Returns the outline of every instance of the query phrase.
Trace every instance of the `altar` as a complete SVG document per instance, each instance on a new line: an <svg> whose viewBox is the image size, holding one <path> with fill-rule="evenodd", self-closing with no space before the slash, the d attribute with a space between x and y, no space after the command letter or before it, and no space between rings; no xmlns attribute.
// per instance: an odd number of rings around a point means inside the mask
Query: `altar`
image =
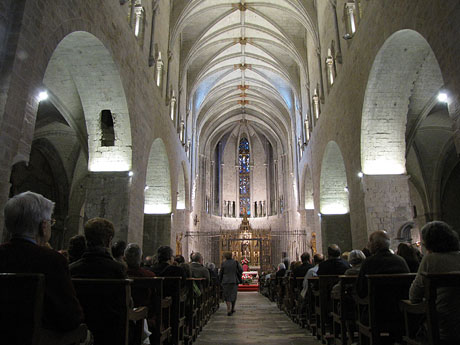
<svg viewBox="0 0 460 345"><path fill-rule="evenodd" d="M222 257L224 252L232 252L232 256L236 261L240 262L243 268L243 284L239 284L239 291L258 291L259 277L260 272L269 270L271 260L271 243L270 230L251 229L247 216L244 216L239 229L235 230L229 230L221 231L220 238L220 257Z"/></svg>

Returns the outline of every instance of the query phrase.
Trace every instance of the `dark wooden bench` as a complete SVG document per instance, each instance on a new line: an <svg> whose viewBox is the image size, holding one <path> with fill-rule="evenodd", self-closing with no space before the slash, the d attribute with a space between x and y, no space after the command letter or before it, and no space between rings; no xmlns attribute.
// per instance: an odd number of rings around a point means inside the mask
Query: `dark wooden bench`
<svg viewBox="0 0 460 345"><path fill-rule="evenodd" d="M400 306L404 314L405 326L405 334L402 339L408 344L417 345L426 344L433 345L444 344L439 335L438 316L436 306L436 302L439 288L452 288L460 291L460 272L454 272L452 273L422 273L426 280L425 287L424 298L422 302L418 303L412 303L408 300L401 300ZM426 337L420 338L416 337L422 323L426 323ZM456 294L459 299L460 294Z"/></svg>
<svg viewBox="0 0 460 345"><path fill-rule="evenodd" d="M338 275L323 275L318 277L319 283L314 286L313 293L315 297L315 310L316 326L317 330L316 335L317 339L321 340L325 345L327 342L329 337L332 337L332 302L331 293L332 287L339 281Z"/></svg>
<svg viewBox="0 0 460 345"><path fill-rule="evenodd" d="M185 340L185 308L187 296L187 290L185 286L182 282L182 277L165 277L164 286L164 291L166 295L172 297L171 312L172 342L172 344L176 345L180 345L184 344Z"/></svg>
<svg viewBox="0 0 460 345"><path fill-rule="evenodd" d="M172 335L172 330L170 321L171 317L171 311L172 297L164 295L164 277L145 278L137 277L132 277L132 294L135 306L147 306L149 309L148 319L149 325L149 329L152 333L150 339L152 344L164 344L169 342Z"/></svg>
<svg viewBox="0 0 460 345"><path fill-rule="evenodd" d="M140 345L144 326L144 320L147 316L148 312L148 308L144 307L138 308L133 308L131 296L131 279L102 279L74 278L72 280L76 290L78 298L83 308L87 325L94 337L95 344L119 345L138 344ZM132 322L130 333L130 321Z"/></svg>
<svg viewBox="0 0 460 345"><path fill-rule="evenodd" d="M276 280L276 291L275 296L276 294L276 299L277 305L280 310L283 310L284 303L285 287L285 277L277 277Z"/></svg>
<svg viewBox="0 0 460 345"><path fill-rule="evenodd" d="M306 312L307 326L313 336L317 336L316 308L317 304L319 307L319 293L315 294L315 291L319 290L319 277L309 277L308 280L308 289L306 297Z"/></svg>
<svg viewBox="0 0 460 345"><path fill-rule="evenodd" d="M295 298L294 302L294 306L293 321L299 324L303 328L307 326L306 311L306 295L304 299L301 296L301 292L303 289L303 285L304 277L295 277L294 294Z"/></svg>
<svg viewBox="0 0 460 345"><path fill-rule="evenodd" d="M197 337L203 326L203 297L204 286L203 286L205 279L203 278L187 278L187 289L189 292L189 294L186 305L186 321L185 319L186 325L185 329L186 339L186 343L189 344L195 341Z"/></svg>
<svg viewBox="0 0 460 345"><path fill-rule="evenodd" d="M340 275L339 278L339 285L340 289L337 295L333 294L331 295L332 301L332 311L333 327L334 344L345 345L354 342L354 332L356 329L356 319L355 290L357 276Z"/></svg>
<svg viewBox="0 0 460 345"><path fill-rule="evenodd" d="M78 345L86 339L87 333L87 327L83 324L76 329L68 332L58 332L42 329L43 307L45 288L45 278L43 274L16 273L0 273L0 343L11 345Z"/></svg>
<svg viewBox="0 0 460 345"><path fill-rule="evenodd" d="M407 273L405 274L388 274L366 275L368 284L368 297L362 299L357 297L357 309L359 340L360 345L368 344L371 345L381 344L388 340L401 342L404 325L403 320L403 316L399 308L399 301L402 299L407 299L410 286L416 274Z"/></svg>
<svg viewBox="0 0 460 345"><path fill-rule="evenodd" d="M270 277L269 284L269 297L270 301L274 302L276 301L277 291L277 279L275 275L275 273L272 273Z"/></svg>

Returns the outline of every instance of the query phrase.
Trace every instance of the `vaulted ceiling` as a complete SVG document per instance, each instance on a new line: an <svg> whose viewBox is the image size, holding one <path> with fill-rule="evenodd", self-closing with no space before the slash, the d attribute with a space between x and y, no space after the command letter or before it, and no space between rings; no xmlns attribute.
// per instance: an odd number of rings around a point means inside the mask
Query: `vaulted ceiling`
<svg viewBox="0 0 460 345"><path fill-rule="evenodd" d="M271 140L275 140L282 145L281 151L286 150L287 140L291 137L296 109L301 112L301 80L307 80L306 61L306 46L307 36L311 41L310 46L317 47L316 19L312 0L305 1L289 0L204 1L200 0L188 1L174 1L170 41L170 47L180 44L181 55L180 60L181 82L186 81L188 108L192 111L194 124L202 148L217 140L233 130L241 120L246 120Z"/></svg>

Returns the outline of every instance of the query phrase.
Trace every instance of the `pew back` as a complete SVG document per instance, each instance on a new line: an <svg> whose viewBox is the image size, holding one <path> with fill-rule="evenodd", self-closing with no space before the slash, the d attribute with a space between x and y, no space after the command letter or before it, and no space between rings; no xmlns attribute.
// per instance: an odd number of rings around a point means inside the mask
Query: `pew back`
<svg viewBox="0 0 460 345"><path fill-rule="evenodd" d="M129 318L131 298L131 291L130 286L131 280L127 279L77 279L72 279L79 300L84 310L86 322L95 339L95 344L120 345L127 345L129 337Z"/></svg>
<svg viewBox="0 0 460 345"><path fill-rule="evenodd" d="M387 334L391 338L399 340L402 338L403 328L403 317L399 307L399 301L402 299L407 299L410 286L416 274L406 273L400 274L388 274L366 275L368 283L368 297L364 299L358 299L358 325L360 341L362 344L367 338L370 344L381 344L383 334Z"/></svg>
<svg viewBox="0 0 460 345"><path fill-rule="evenodd" d="M0 323L1 339L8 344L15 345L38 345L43 307L44 289L45 279L43 274L9 273L0 273Z"/></svg>
<svg viewBox="0 0 460 345"><path fill-rule="evenodd" d="M455 272L451 273L421 273L426 279L425 294L425 298L427 305L427 313L426 313L429 344L441 344L440 335L440 330L439 323L440 319L439 310L439 306L440 302L438 298L439 294L446 294L449 298L452 301L459 298L460 286L460 272ZM458 313L457 309L454 313ZM453 317L457 317L454 314ZM457 341L460 337L460 336L459 335Z"/></svg>

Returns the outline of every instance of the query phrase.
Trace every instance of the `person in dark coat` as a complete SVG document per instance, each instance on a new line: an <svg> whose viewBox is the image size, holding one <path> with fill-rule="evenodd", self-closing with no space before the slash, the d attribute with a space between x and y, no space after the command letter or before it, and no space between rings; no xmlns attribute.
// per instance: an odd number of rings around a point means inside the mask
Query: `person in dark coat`
<svg viewBox="0 0 460 345"><path fill-rule="evenodd" d="M310 255L308 252L304 252L301 256L301 258L302 264L293 270L293 275L295 278L300 277L305 277L306 274L309 269L313 267L310 260Z"/></svg>
<svg viewBox="0 0 460 345"><path fill-rule="evenodd" d="M278 278L283 278L286 274L286 267L284 263L280 263L279 265L278 263L278 268L275 275L277 279Z"/></svg>
<svg viewBox="0 0 460 345"><path fill-rule="evenodd" d="M219 274L219 280L223 287L223 296L227 306L227 315L230 316L235 312L235 306L237 297L238 285L238 276L240 277L243 271L240 263L232 259L232 252L225 252L224 255L225 260L222 264Z"/></svg>
<svg viewBox="0 0 460 345"><path fill-rule="evenodd" d="M69 265L72 278L112 278L114 279L127 277L125 266L114 260L109 251L114 234L114 226L109 220L102 218L93 218L86 223L84 230L87 243L87 249L83 254L81 259Z"/></svg>
<svg viewBox="0 0 460 345"><path fill-rule="evenodd" d="M405 260L401 257L390 252L390 236L384 231L380 230L374 232L370 235L368 247L373 255L365 259L361 266L358 277L356 287L357 296L365 299L368 295L368 280L366 275L379 274L388 274L409 273L409 268ZM387 291L379 290L376 295L381 297L376 300L376 308L379 312L376 316L376 322L384 324L390 327L389 332L389 341L401 343L401 340L404 321L399 310L399 300L404 297L398 295L398 291ZM369 322L368 317L368 311L364 310L361 316L361 322L365 324Z"/></svg>
<svg viewBox="0 0 460 345"><path fill-rule="evenodd" d="M204 278L206 279L205 286L209 285L210 281L210 275L209 270L205 267L203 265L203 258L200 252L195 252L192 257L192 261L189 266L190 266L191 271L193 279L194 278Z"/></svg>
<svg viewBox="0 0 460 345"><path fill-rule="evenodd" d="M84 236L82 235L76 235L72 237L71 237L69 241L68 250L69 260L69 264L79 260L81 258L87 247L86 244L86 240Z"/></svg>
<svg viewBox="0 0 460 345"><path fill-rule="evenodd" d="M361 266L357 282L357 293L359 297L364 298L368 296L368 285L366 275L371 274L386 274L409 273L409 268L405 260L401 257L390 252L390 239L386 231L374 231L371 235L370 234L368 247L372 254L373 255L365 259Z"/></svg>
<svg viewBox="0 0 460 345"><path fill-rule="evenodd" d="M174 259L172 248L169 246L160 246L157 251L157 255L158 263L153 266L151 270L158 276L163 277L180 277L182 278L181 282L181 286L184 287L186 282L187 276L185 270L179 266L173 265Z"/></svg>
<svg viewBox="0 0 460 345"><path fill-rule="evenodd" d="M417 273L420 263L417 253L417 250L407 243L400 243L398 246L396 254L404 258L408 266L411 273Z"/></svg>
<svg viewBox="0 0 460 345"><path fill-rule="evenodd" d="M84 231L87 242L87 249L79 260L70 265L70 271L73 278L88 278L99 279L103 278L120 279L127 278L126 268L120 263L114 260L109 251L114 234L114 226L109 220L102 218L92 218L84 225ZM106 345L115 343L119 338L124 336L119 326L123 321L123 313L126 309L126 300L121 299L118 290L113 290L109 289L103 294L88 294L78 295L84 310L87 325L94 337L95 344Z"/></svg>
<svg viewBox="0 0 460 345"><path fill-rule="evenodd" d="M328 248L328 259L325 261L319 264L317 274L318 276L323 275L343 275L345 271L351 267L349 263L340 257L341 251L337 244L331 244Z"/></svg>
<svg viewBox="0 0 460 345"><path fill-rule="evenodd" d="M40 273L45 275L45 293L43 305L44 309L42 323L43 328L60 332L72 330L79 326L83 320L83 312L72 284L69 272L67 261L64 256L53 250L39 244L48 242L51 236L52 216L54 203L41 195L31 192L27 192L14 196L5 204L4 215L6 229L11 238L10 242L0 245L0 272L11 273ZM1 342L6 344L15 343L10 337L9 329L17 334L19 325L11 325L9 320L3 320L0 326L2 330L2 338Z"/></svg>

